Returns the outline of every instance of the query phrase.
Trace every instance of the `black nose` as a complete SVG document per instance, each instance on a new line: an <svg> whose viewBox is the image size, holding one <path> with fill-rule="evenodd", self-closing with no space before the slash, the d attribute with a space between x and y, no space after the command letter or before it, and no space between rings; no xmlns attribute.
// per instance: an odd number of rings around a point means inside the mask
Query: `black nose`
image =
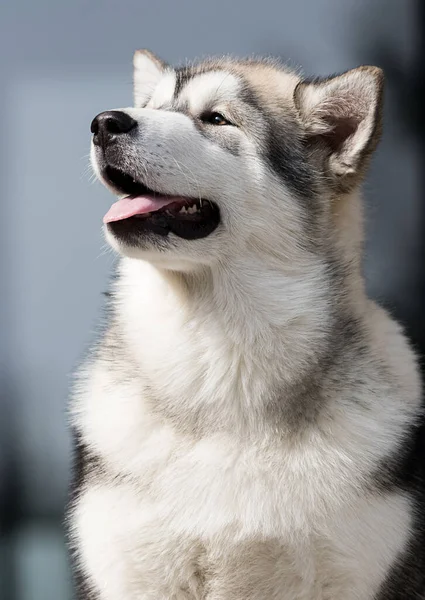
<svg viewBox="0 0 425 600"><path fill-rule="evenodd" d="M128 133L137 126L137 122L124 112L120 111L107 111L99 114L94 118L91 124L91 131L93 134L93 144L100 146L104 146L114 139L118 135Z"/></svg>

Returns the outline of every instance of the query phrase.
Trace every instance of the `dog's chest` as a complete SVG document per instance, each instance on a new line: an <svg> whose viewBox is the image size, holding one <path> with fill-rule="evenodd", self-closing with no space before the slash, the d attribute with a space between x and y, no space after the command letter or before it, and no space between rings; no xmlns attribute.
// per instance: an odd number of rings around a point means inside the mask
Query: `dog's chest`
<svg viewBox="0 0 425 600"><path fill-rule="evenodd" d="M237 451L225 440L205 440L190 447L175 447L156 469L146 469L147 479L94 476L80 497L73 519L82 564L103 600L158 600L262 600L275 597L281 600L333 600L337 597L352 600L372 598L371 591L376 590L384 569L393 560L408 522L408 512L402 498L388 505L384 499L366 500L358 505L337 509L335 504L336 488L333 495L319 493L313 472L301 482L292 465L285 471L279 468L275 456L268 456L246 449ZM381 529L380 522L385 529L381 537L357 534L363 526L366 533ZM158 438L145 448L154 456Z"/></svg>
<svg viewBox="0 0 425 600"><path fill-rule="evenodd" d="M245 437L230 431L201 438L179 433L169 424L165 424L140 396L140 388L130 379L119 382L103 370L92 373L89 388L81 396L77 419L85 440L105 464L105 469L92 473L83 489L73 516L74 531L84 569L101 593L101 600L148 600L152 599L195 600L262 599L275 596L280 599L321 600L333 597L321 595L322 578L337 581L348 600L346 589L355 588L352 579L347 584L345 570L334 569L338 557L356 563L356 585L360 587L377 555L383 557L382 564L393 557L407 513L403 505L389 506L394 512L387 516L385 501L378 506L356 507L357 499L354 490L358 486L356 460L345 435L345 446L315 431L311 438L297 443L269 435ZM380 539L383 548L374 548L371 540L358 540L357 531L370 519L372 531L380 519L389 517L392 527ZM376 570L369 577L368 590L380 574ZM359 595L352 598L368 598L365 592Z"/></svg>
<svg viewBox="0 0 425 600"><path fill-rule="evenodd" d="M334 448L318 431L309 439L294 441L262 431L250 436L233 431L214 433L198 438L187 433L181 433L154 412L151 401L144 400L140 393L140 387L130 380L114 381L112 376L102 369L93 371L89 386L81 399L80 427L84 439L105 464L114 486L124 477L139 503L152 503L167 524L176 534L204 538L212 537L226 529L236 530L243 536L284 537L295 530L309 529L312 523L317 523L350 495L356 484L356 472L347 447ZM107 486L110 482L100 479L100 483Z"/></svg>
<svg viewBox="0 0 425 600"><path fill-rule="evenodd" d="M202 440L191 445L176 444L159 458L161 437L166 433L158 431L144 447L147 465L145 481L142 474L134 478L110 478L106 476L94 476L80 498L74 519L83 564L105 600L116 600L123 597L133 600L165 598L176 600L226 599L231 598L261 600L290 589L288 597L309 600L317 596L312 592L318 584L313 573L317 569L314 544L310 539L310 532L295 544L289 542L296 530L301 531L311 519L299 505L304 504L302 486L294 487L295 478L290 476L284 486L282 480L285 476L279 468L274 457L256 449L239 447L226 438ZM157 456L156 468L148 457ZM288 504L291 492L296 497Z"/></svg>
<svg viewBox="0 0 425 600"><path fill-rule="evenodd" d="M81 498L75 517L78 533L80 557L84 569L102 600L117 600L123 598L130 600L202 600L209 598L216 600L261 600L275 596L284 599L312 600L315 584L313 574L304 572L314 567L307 564L314 559L310 552L290 551L275 540L265 540L256 537L234 538L237 528L221 523L220 533L213 537L205 536L201 540L197 535L176 531L168 520L172 511L168 509L163 513L164 506L137 496L131 488L124 485L113 487L105 485L88 490ZM217 513L209 517L217 520ZM187 498L189 505L193 499Z"/></svg>

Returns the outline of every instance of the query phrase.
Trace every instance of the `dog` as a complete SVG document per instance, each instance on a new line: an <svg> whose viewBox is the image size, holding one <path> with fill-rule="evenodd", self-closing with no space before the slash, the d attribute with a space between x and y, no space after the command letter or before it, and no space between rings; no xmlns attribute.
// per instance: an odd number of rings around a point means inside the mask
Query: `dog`
<svg viewBox="0 0 425 600"><path fill-rule="evenodd" d="M362 271L363 226L360 187L382 129L383 75L379 68L364 66L324 79L305 79L273 59L213 59L175 69L144 49L134 55L134 108L107 110L92 121L91 161L98 179L118 198L104 217L106 239L121 257L110 291L105 330L78 372L71 402L71 425L75 440L75 472L67 520L79 600L409 600L425 598L425 513L421 389L418 361L399 324L367 296Z"/></svg>

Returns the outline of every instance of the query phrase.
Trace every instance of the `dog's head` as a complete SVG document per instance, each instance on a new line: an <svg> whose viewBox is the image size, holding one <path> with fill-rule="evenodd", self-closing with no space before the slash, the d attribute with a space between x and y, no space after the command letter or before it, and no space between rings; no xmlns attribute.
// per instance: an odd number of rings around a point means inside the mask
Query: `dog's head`
<svg viewBox="0 0 425 600"><path fill-rule="evenodd" d="M101 113L92 122L92 161L97 176L119 198L104 218L108 241L122 254L158 262L177 269L209 264L254 247L276 255L291 256L290 249L300 245L303 239L315 243L315 231L324 231L332 203L337 196L345 195L359 184L369 157L379 137L382 88L382 72L375 67L362 67L326 80L304 81L296 74L271 61L235 61L224 59L176 69L171 68L147 51L137 51L134 58L134 108L116 109Z"/></svg>

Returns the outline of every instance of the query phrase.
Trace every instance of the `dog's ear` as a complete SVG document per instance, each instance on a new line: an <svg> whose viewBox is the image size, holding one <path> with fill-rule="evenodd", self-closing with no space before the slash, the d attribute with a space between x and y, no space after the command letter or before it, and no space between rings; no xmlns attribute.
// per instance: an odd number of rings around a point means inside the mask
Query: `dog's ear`
<svg viewBox="0 0 425 600"><path fill-rule="evenodd" d="M167 67L165 63L148 50L144 49L136 51L133 58L134 72L134 102L136 107L141 107L145 105L152 95L159 81Z"/></svg>
<svg viewBox="0 0 425 600"><path fill-rule="evenodd" d="M368 159L379 141L381 126L383 94L383 71L376 67L363 66L325 80L302 81L297 86L294 93L294 100L305 129L307 143L324 157L326 174L337 187L347 190L357 183L367 165Z"/></svg>

